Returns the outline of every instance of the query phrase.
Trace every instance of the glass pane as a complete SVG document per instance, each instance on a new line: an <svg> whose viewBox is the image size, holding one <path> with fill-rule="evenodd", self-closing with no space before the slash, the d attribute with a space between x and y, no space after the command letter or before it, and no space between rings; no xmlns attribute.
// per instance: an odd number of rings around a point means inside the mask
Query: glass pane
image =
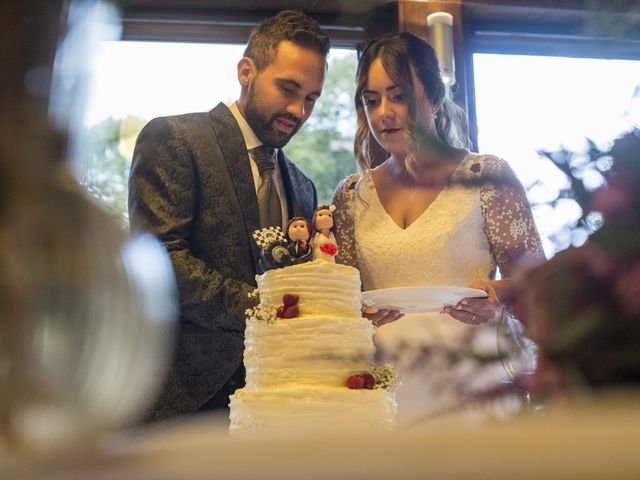
<svg viewBox="0 0 640 480"><path fill-rule="evenodd" d="M244 45L142 42L102 42L95 57L85 119L86 139L80 172L81 180L94 195L127 224L127 183L131 159L136 138L144 124L154 117L209 110L220 102L229 103L237 99L240 91L235 68L244 50ZM310 119L284 150L316 184L320 202L329 203L337 182L357 169L352 154L353 135L355 131L355 114L352 104L356 59L356 51L332 49L329 59L329 68L323 92Z"/></svg>
<svg viewBox="0 0 640 480"><path fill-rule="evenodd" d="M640 61L489 54L474 54L473 58L478 129L478 147L480 152L498 155L509 162L528 192L538 226L548 257L573 242L579 244L580 238L572 238L567 228L582 212L574 201L560 201L551 206L548 202L556 198L560 189L567 186L567 179L550 160L538 154L539 150L556 151L562 148L577 152L585 152L587 138L603 149L622 132L640 123Z"/></svg>
<svg viewBox="0 0 640 480"><path fill-rule="evenodd" d="M355 90L355 75L357 59L355 50L344 50L332 49L330 56L329 67L322 94L315 107L312 115L304 126L283 150L316 184L319 205L331 203L335 188L339 182L349 175L356 172L357 168L353 153L353 143L356 127L356 116L353 101Z"/></svg>

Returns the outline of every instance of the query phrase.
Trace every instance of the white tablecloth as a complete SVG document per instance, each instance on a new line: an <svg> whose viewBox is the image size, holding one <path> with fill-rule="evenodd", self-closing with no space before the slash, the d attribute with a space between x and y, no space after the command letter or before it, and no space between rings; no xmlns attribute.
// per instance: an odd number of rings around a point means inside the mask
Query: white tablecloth
<svg viewBox="0 0 640 480"><path fill-rule="evenodd" d="M370 479L510 479L625 479L640 479L640 403L635 395L631 400L572 404L548 409L537 415L491 425L449 425L445 422L426 422L408 430L386 433L344 432L329 436L277 437L266 436L231 438L213 417L203 417L177 425L112 438L97 449L85 451L76 450L46 458L0 458L0 479L64 480L205 479Z"/></svg>

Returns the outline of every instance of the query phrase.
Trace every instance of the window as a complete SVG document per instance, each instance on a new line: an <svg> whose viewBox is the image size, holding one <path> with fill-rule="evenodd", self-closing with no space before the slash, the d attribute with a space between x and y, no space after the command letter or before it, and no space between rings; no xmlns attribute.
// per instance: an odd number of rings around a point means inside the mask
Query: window
<svg viewBox="0 0 640 480"><path fill-rule="evenodd" d="M576 152L586 152L587 138L602 148L624 131L640 123L640 61L486 53L474 53L473 58L475 105L478 134L477 142L479 151L499 155L509 162L528 192L547 257L572 244L580 244L587 238L570 227L583 212L575 201L557 199L559 190L567 187L567 179L550 160L539 154L541 150L553 152L563 148ZM595 175L590 186L597 187L599 180Z"/></svg>
<svg viewBox="0 0 640 480"><path fill-rule="evenodd" d="M227 103L238 98L240 88L236 76L236 65L244 50L244 45L116 41L101 43L95 59L85 122L87 134L85 161L80 175L82 181L93 195L99 199L117 216L127 223L127 186L130 164L137 135L146 122L153 117L199 111L208 111L221 101ZM312 116L284 150L315 183L322 203L330 203L336 184L356 169L352 153L353 137L355 130L355 112L352 106L356 60L355 50L332 49L329 59L329 68L322 95L317 103Z"/></svg>

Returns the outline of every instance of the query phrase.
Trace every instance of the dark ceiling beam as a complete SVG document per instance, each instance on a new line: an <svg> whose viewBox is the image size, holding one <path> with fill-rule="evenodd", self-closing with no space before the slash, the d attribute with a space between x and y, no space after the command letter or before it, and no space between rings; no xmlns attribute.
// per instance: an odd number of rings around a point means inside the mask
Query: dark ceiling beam
<svg viewBox="0 0 640 480"><path fill-rule="evenodd" d="M465 0L400 2L388 0L120 0L123 16L124 39L149 40L245 43L250 30L262 19L286 8L300 8L316 18L332 37L334 46L352 47L365 40L385 32L403 28L398 19L398 4L412 2L417 10L435 3L458 5L463 10L465 23L484 26L489 25L520 25L541 26L551 31L556 28L579 31L590 30L595 37L602 29L622 31L627 38L634 37L640 39L640 0Z"/></svg>
<svg viewBox="0 0 640 480"><path fill-rule="evenodd" d="M213 4L206 8L194 5L195 1L191 0L179 8L167 1L162 2L164 6L135 4L123 9L123 39L129 40L243 43L247 40L250 30L264 18L276 13L281 9L269 9L263 8L270 2L264 2L260 10L252 3L236 2L236 8L217 9ZM394 9L393 2L378 2L379 6L375 6L376 2L369 2L369 6L363 10L334 11L323 8L310 13L331 37L333 46L354 48L368 37L366 31L382 28L393 28Z"/></svg>

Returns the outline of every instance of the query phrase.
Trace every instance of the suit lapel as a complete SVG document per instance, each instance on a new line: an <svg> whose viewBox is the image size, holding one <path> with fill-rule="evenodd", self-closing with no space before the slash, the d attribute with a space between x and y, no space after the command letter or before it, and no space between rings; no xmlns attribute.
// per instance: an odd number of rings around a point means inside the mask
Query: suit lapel
<svg viewBox="0 0 640 480"><path fill-rule="evenodd" d="M310 181L302 175L300 171L292 165L280 149L278 152L278 163L286 193L289 217L300 216L310 219L317 202L315 190Z"/></svg>
<svg viewBox="0 0 640 480"><path fill-rule="evenodd" d="M253 178L246 148L241 131L235 119L225 104L219 103L210 113L213 120L213 127L234 187L242 216L241 220L246 230L247 240L253 253L253 261L257 272L258 270L259 249L251 234L259 228L259 211Z"/></svg>

